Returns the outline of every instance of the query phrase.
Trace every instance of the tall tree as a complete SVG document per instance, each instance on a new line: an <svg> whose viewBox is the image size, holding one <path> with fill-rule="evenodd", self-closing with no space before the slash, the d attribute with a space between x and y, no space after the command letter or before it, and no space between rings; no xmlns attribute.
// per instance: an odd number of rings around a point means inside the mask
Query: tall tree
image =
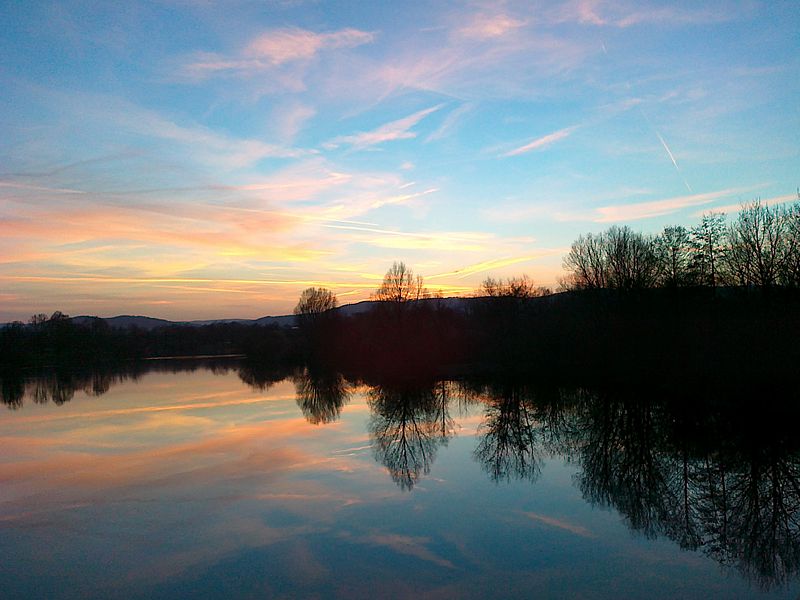
<svg viewBox="0 0 800 600"><path fill-rule="evenodd" d="M776 285L782 272L792 253L792 241L789 235L789 214L783 207L769 207L757 201L743 205L735 222L731 224L727 231L728 245L724 258L724 262L732 283L740 285L754 285L762 287L770 287Z"/></svg>
<svg viewBox="0 0 800 600"><path fill-rule="evenodd" d="M661 284L667 287L675 287L688 284L690 256L689 244L690 238L689 231L683 226L667 226L656 239L656 245L661 263Z"/></svg>
<svg viewBox="0 0 800 600"><path fill-rule="evenodd" d="M792 206L788 209L786 214L787 224L787 255L780 276L780 280L783 285L796 287L800 287L800 200ZM800 192L798 192L798 201L800 198Z"/></svg>
<svg viewBox="0 0 800 600"><path fill-rule="evenodd" d="M691 260L691 269L695 284L714 287L720 284L720 274L719 269L724 247L725 227L725 213L707 213L702 216L700 224L692 229L690 238Z"/></svg>

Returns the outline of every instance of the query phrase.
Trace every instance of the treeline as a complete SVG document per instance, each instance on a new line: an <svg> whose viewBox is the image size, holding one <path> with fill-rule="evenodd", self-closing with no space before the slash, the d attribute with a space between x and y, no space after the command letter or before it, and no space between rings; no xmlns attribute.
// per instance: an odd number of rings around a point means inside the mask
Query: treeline
<svg viewBox="0 0 800 600"><path fill-rule="evenodd" d="M582 289L553 295L523 277L500 281L488 279L477 296L455 304L422 291L416 301L401 300L409 294L395 294L396 299L377 302L372 310L345 318L332 308L304 314L298 325L306 362L340 370L352 378L485 374L532 375L562 384L583 385L682 378L688 383L702 381L787 379L793 377L800 354L800 290L794 288L702 287ZM386 275L381 288L399 289L396 265ZM419 287L419 279L404 275L404 281Z"/></svg>
<svg viewBox="0 0 800 600"><path fill-rule="evenodd" d="M636 232L627 227L614 226L599 234L583 234L572 245L569 253L564 260L564 268L569 272L561 284L564 289L613 289L624 290L660 287L715 286L799 287L800 283L800 202L790 206L781 205L770 207L757 201L743 206L735 220L727 225L724 214L705 214L698 225L690 229L680 226L668 226L659 235L648 235Z"/></svg>
<svg viewBox="0 0 800 600"><path fill-rule="evenodd" d="M25 367L36 368L51 366L78 366L111 364L143 358L233 354L272 355L285 361L300 359L300 344L295 330L273 326L247 325L236 323L219 323L202 326L172 325L146 330L138 327L112 328L100 318L77 321L56 310L50 317L42 314L32 316L27 323L15 322L0 328L0 371Z"/></svg>

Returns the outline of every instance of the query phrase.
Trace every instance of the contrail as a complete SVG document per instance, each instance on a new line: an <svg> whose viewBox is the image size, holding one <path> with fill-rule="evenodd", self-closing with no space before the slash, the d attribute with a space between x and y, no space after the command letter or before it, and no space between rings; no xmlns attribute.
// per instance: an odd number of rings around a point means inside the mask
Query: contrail
<svg viewBox="0 0 800 600"><path fill-rule="evenodd" d="M675 158L669 147L664 139L657 129L655 128L650 120L641 108L639 105L639 111L645 120L656 135L671 161L676 171L690 193L695 193L681 171Z"/></svg>
<svg viewBox="0 0 800 600"><path fill-rule="evenodd" d="M649 119L642 108L638 103L637 107L641 115L648 125L656 135L672 163L677 173L690 193L694 195L694 191L681 171L679 166L670 148L662 136ZM608 50L604 42L601 42L601 48L605 55L609 54ZM631 89L630 81L625 81L625 86L627 90Z"/></svg>
<svg viewBox="0 0 800 600"><path fill-rule="evenodd" d="M658 131L653 129L662 145L667 153L675 168L690 193L694 193L693 190L681 172L676 160L673 154L665 141Z"/></svg>

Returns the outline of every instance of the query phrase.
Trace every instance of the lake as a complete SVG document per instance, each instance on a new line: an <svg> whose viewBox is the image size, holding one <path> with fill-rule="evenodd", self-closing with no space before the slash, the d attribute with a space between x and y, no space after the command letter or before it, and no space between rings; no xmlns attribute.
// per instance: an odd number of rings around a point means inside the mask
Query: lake
<svg viewBox="0 0 800 600"><path fill-rule="evenodd" d="M410 380L356 381L335 373L251 367L233 359L225 361L156 361L117 373L54 373L3 380L4 407L0 406L0 596L7 598L223 598L237 597L448 598L796 598L800 592L800 444L793 424L740 414L692 401L654 401L642 390L615 391L547 387L501 378L479 381Z"/></svg>

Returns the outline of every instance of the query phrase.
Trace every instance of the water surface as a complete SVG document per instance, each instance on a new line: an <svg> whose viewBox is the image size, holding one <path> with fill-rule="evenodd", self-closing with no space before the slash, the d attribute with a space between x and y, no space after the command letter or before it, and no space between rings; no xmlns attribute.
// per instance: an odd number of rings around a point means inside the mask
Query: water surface
<svg viewBox="0 0 800 600"><path fill-rule="evenodd" d="M0 589L4 598L84 598L373 597L792 598L798 595L800 459L791 444L731 448L698 430L671 408L589 390L537 389L508 382L397 381L354 383L337 374L255 370L229 363L163 363L125 373L51 375L2 384L7 407L0 410Z"/></svg>

